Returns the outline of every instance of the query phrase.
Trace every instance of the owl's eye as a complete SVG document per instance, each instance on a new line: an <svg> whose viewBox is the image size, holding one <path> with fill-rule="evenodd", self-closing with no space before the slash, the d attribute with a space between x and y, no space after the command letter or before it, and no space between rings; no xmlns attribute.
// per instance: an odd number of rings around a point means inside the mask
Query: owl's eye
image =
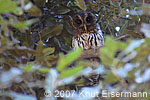
<svg viewBox="0 0 150 100"><path fill-rule="evenodd" d="M87 23L90 23L92 19L91 17L87 17L86 20Z"/></svg>
<svg viewBox="0 0 150 100"><path fill-rule="evenodd" d="M82 21L79 19L75 20L75 21L78 25L82 24Z"/></svg>

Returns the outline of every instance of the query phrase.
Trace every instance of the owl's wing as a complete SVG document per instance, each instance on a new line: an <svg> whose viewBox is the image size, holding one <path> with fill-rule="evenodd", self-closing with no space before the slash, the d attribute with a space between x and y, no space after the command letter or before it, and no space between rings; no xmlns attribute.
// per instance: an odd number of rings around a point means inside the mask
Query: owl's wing
<svg viewBox="0 0 150 100"><path fill-rule="evenodd" d="M99 46L103 46L104 44L104 38L101 28L100 30L100 26L101 25L97 24L98 32L97 32L99 36L101 41L101 45Z"/></svg>
<svg viewBox="0 0 150 100"><path fill-rule="evenodd" d="M74 50L78 48L79 48L78 43L78 42L73 36L72 41L72 46Z"/></svg>

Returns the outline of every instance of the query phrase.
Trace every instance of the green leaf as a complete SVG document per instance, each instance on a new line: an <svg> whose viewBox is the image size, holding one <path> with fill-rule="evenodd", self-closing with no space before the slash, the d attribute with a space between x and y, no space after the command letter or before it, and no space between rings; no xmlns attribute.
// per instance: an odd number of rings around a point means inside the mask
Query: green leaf
<svg viewBox="0 0 150 100"><path fill-rule="evenodd" d="M42 73L48 73L50 70L50 68L39 68L38 71Z"/></svg>
<svg viewBox="0 0 150 100"><path fill-rule="evenodd" d="M32 4L32 7L30 9L26 10L29 14L29 15L34 16L42 16L42 13L40 9L36 6Z"/></svg>
<svg viewBox="0 0 150 100"><path fill-rule="evenodd" d="M67 56L61 55L60 56L57 67L56 67L58 71L63 71L65 68L66 67L72 63L74 61L81 55L81 50L82 52L81 48L76 49L78 50L72 51L68 54L66 55Z"/></svg>
<svg viewBox="0 0 150 100"><path fill-rule="evenodd" d="M111 16L110 18L107 18L108 24L111 26L115 26L113 21L112 20Z"/></svg>
<svg viewBox="0 0 150 100"><path fill-rule="evenodd" d="M27 72L30 72L32 68L32 64L30 64L26 65L23 69Z"/></svg>
<svg viewBox="0 0 150 100"><path fill-rule="evenodd" d="M44 48L43 43L44 42L40 41L39 40L37 48L37 52L36 57L37 61L41 62L44 58L43 51Z"/></svg>
<svg viewBox="0 0 150 100"><path fill-rule="evenodd" d="M113 39L110 37L106 37L105 46L106 47L101 48L100 53L100 57L104 65L108 66L112 66L118 62L118 59L115 59L115 55L117 52L117 50L124 50L126 48L127 44L123 42L117 41Z"/></svg>
<svg viewBox="0 0 150 100"><path fill-rule="evenodd" d="M55 10L55 13L58 14L65 14L71 11L71 10L64 6L61 6Z"/></svg>
<svg viewBox="0 0 150 100"><path fill-rule="evenodd" d="M111 72L109 73L105 76L104 77L106 83L109 84L116 82L119 80L118 77L117 77Z"/></svg>
<svg viewBox="0 0 150 100"><path fill-rule="evenodd" d="M79 73L83 68L83 66L80 66L72 68L62 71L59 77L59 78L63 78L75 75Z"/></svg>
<svg viewBox="0 0 150 100"><path fill-rule="evenodd" d="M117 50L124 50L126 48L127 44L123 42L119 41L115 41L117 40L110 38L112 37L106 37L105 46L106 47L101 48L100 53L101 54L106 54L110 57L114 57L115 54ZM110 51L111 51L111 52L110 53Z"/></svg>
<svg viewBox="0 0 150 100"><path fill-rule="evenodd" d="M74 0L76 1L79 8L85 11L86 11L87 8L84 0Z"/></svg>
<svg viewBox="0 0 150 100"><path fill-rule="evenodd" d="M10 0L0 0L0 13L2 13L13 12L17 10L17 2Z"/></svg>
<svg viewBox="0 0 150 100"><path fill-rule="evenodd" d="M136 38L143 38L143 36L131 30L126 30L126 34L128 34L133 37Z"/></svg>
<svg viewBox="0 0 150 100"><path fill-rule="evenodd" d="M107 56L109 55L104 54L100 56L101 59L104 65L109 66L111 66L113 62L113 58L109 57Z"/></svg>
<svg viewBox="0 0 150 100"><path fill-rule="evenodd" d="M121 16L125 16L127 13L125 8L123 8L122 10L121 8L120 14Z"/></svg>
<svg viewBox="0 0 150 100"><path fill-rule="evenodd" d="M55 49L56 48L52 48L48 47L50 48L44 48L43 53L45 56L49 55L53 53L54 53Z"/></svg>
<svg viewBox="0 0 150 100"><path fill-rule="evenodd" d="M38 19L30 19L32 20L27 20L23 22L14 22L13 19L10 23L11 25L20 30L23 32L25 29L27 27L38 21Z"/></svg>
<svg viewBox="0 0 150 100"><path fill-rule="evenodd" d="M35 5L36 5L41 8L44 7L45 7L45 5L46 1L44 0L33 0Z"/></svg>
<svg viewBox="0 0 150 100"><path fill-rule="evenodd" d="M56 24L53 26L51 26L45 29L40 32L42 39L42 40L46 40L45 39L53 37L54 35L58 35L62 32L63 28L63 24Z"/></svg>
<svg viewBox="0 0 150 100"><path fill-rule="evenodd" d="M118 46L116 41L110 37L107 37L105 43L105 47L100 50L100 54L106 54L110 57L112 57L110 58L114 57L116 51ZM110 53L110 51L111 51L111 52Z"/></svg>
<svg viewBox="0 0 150 100"><path fill-rule="evenodd" d="M5 20L4 20L0 20L0 24L3 25L5 25L9 22Z"/></svg>
<svg viewBox="0 0 150 100"><path fill-rule="evenodd" d="M124 25L123 24L120 30L120 31L123 35L125 33L126 34L127 27L128 25L128 21L126 21Z"/></svg>

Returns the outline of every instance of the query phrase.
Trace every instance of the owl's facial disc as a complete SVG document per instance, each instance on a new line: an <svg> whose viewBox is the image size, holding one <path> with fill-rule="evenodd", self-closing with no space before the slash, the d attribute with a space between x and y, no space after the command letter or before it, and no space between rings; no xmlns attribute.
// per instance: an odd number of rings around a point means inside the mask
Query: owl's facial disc
<svg viewBox="0 0 150 100"><path fill-rule="evenodd" d="M91 33L95 31L97 25L96 21L96 17L93 13L89 12L82 12L84 13L79 13L73 16L72 19L72 25L74 29L75 33L74 31L76 37L77 36L85 33L89 34L87 33Z"/></svg>

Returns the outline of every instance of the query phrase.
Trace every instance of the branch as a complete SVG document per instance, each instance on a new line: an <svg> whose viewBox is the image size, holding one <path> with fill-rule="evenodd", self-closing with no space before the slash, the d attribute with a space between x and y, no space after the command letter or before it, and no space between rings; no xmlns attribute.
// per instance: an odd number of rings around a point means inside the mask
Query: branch
<svg viewBox="0 0 150 100"><path fill-rule="evenodd" d="M122 36L121 36L115 39L118 40L119 40L129 37L129 35L127 34Z"/></svg>

